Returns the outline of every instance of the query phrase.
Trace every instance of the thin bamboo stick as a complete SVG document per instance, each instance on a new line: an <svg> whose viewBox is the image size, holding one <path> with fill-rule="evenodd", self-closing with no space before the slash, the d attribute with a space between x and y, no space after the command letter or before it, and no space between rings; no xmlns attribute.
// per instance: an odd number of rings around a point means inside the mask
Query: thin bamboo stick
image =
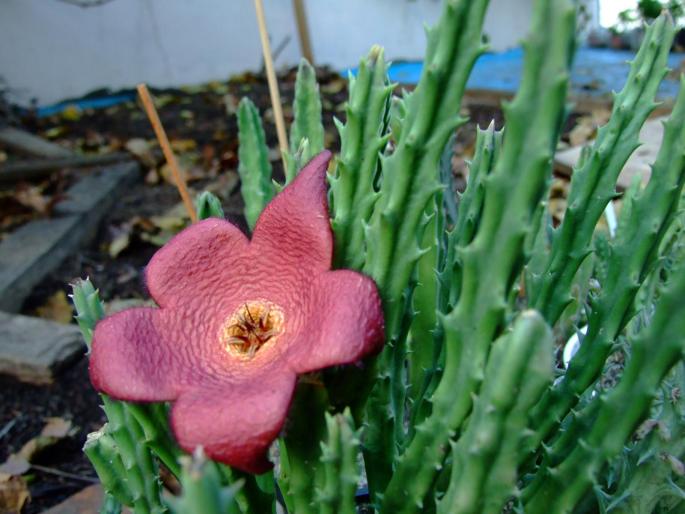
<svg viewBox="0 0 685 514"><path fill-rule="evenodd" d="M178 163L170 145L168 138L159 118L158 114L146 85L141 83L137 87L138 94L164 154L165 158L171 169L174 180L186 209L190 216L192 223L198 221L197 215L186 184L185 179L179 167Z"/></svg>
<svg viewBox="0 0 685 514"><path fill-rule="evenodd" d="M273 62L266 24L263 4L263 0L254 0L257 19L262 47L267 78L276 128L279 146L283 160L284 169L286 165L283 155L288 149L288 144L278 85Z"/></svg>
<svg viewBox="0 0 685 514"><path fill-rule="evenodd" d="M308 60L310 64L314 65L314 61L308 25L305 8L303 0L293 0L293 6L295 14L301 50L304 57Z"/></svg>

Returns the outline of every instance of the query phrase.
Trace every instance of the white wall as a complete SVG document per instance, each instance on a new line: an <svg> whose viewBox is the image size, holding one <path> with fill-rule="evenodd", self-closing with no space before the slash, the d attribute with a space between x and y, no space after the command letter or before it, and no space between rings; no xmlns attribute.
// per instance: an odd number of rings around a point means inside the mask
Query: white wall
<svg viewBox="0 0 685 514"><path fill-rule="evenodd" d="M130 87L141 81L157 86L192 84L227 78L231 73L260 68L261 53L252 0L116 0L101 6L84 9L55 0L0 0L0 75L11 89L12 99L25 104L35 97L41 106L102 87L117 88ZM388 59L420 59L425 47L423 23L435 23L441 8L440 0L308 0L306 4L316 62L340 68L354 65L373 43L384 45ZM485 29L495 50L517 44L527 30L532 0L492 0ZM264 0L272 43L275 47L289 35L292 39L278 59L277 67L298 63L300 53L290 0Z"/></svg>

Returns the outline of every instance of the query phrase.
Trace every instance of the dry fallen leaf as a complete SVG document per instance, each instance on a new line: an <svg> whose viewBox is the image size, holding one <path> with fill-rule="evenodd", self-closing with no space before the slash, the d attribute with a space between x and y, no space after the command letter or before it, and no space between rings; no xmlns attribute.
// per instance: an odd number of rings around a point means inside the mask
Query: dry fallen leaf
<svg viewBox="0 0 685 514"><path fill-rule="evenodd" d="M19 514L30 496L26 482L19 476L4 475L0 474L0 511L4 514Z"/></svg>
<svg viewBox="0 0 685 514"><path fill-rule="evenodd" d="M128 140L124 146L126 150L139 159L144 166L151 168L157 167L157 159L152 151L153 145L145 139L139 138L133 138Z"/></svg>
<svg viewBox="0 0 685 514"><path fill-rule="evenodd" d="M129 246L131 241L131 234L133 227L133 223L125 223L125 224L115 229L115 234L108 246L108 253L111 258L115 258Z"/></svg>
<svg viewBox="0 0 685 514"><path fill-rule="evenodd" d="M70 323L74 315L72 305L68 300L66 294L63 290L59 290L47 299L47 301L41 306L36 308L36 313L39 317L55 321L59 323L66 324Z"/></svg>
<svg viewBox="0 0 685 514"><path fill-rule="evenodd" d="M28 207L41 214L48 214L54 203L51 198L42 194L42 188L39 186L22 185L15 190L14 197L22 205Z"/></svg>
<svg viewBox="0 0 685 514"><path fill-rule="evenodd" d="M47 422L40 434L45 437L52 437L57 439L61 439L69 436L74 431L72 422L63 418L57 417L50 417L43 419Z"/></svg>
<svg viewBox="0 0 685 514"><path fill-rule="evenodd" d="M38 454L61 440L72 436L76 431L71 422L62 418L56 417L45 418L46 424L40 434L27 442L22 447L18 452L11 455L4 463L0 464L0 484L9 477L22 475L28 471L31 467L30 463ZM0 512L4 512L1 508Z"/></svg>
<svg viewBox="0 0 685 514"><path fill-rule="evenodd" d="M170 145L173 151L177 153L184 153L192 151L196 149L197 145L195 141L191 139L174 139L170 141Z"/></svg>

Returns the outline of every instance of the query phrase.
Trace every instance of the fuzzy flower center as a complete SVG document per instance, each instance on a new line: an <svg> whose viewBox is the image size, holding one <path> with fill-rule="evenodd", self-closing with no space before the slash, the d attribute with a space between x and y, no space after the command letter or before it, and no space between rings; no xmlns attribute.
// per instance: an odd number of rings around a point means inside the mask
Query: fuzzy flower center
<svg viewBox="0 0 685 514"><path fill-rule="evenodd" d="M221 329L220 336L221 342L230 353L245 358L252 358L261 347L268 343L274 342L283 330L284 319L283 312L278 305L262 300L254 300L246 302L239 306L227 320Z"/></svg>

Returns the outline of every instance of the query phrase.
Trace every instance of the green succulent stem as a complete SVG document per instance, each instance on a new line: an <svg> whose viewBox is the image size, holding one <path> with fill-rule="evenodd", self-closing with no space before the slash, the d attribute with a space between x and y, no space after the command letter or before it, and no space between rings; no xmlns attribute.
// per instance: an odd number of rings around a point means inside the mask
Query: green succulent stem
<svg viewBox="0 0 685 514"><path fill-rule="evenodd" d="M319 442L325 438L326 430L325 412L328 405L328 395L323 385L314 381L299 381L289 415L289 423L284 435L279 440L281 471L278 481L288 510L297 514L318 513L318 507L315 503L316 491L323 477L322 450Z"/></svg>
<svg viewBox="0 0 685 514"><path fill-rule="evenodd" d="M460 252L463 279L457 305L442 320L445 331L445 369L432 399L432 413L416 430L416 435L397 462L383 500L381 513L410 513L419 510L438 470L443 466L449 441L457 434L472 408L472 395L479 391L491 343L501 331L512 285L521 270L523 245L537 206L546 192L551 170L550 163L563 117L570 63L573 55L575 36L575 7L571 1L539 0L536 5L532 31L524 46L526 51L522 84L514 101L505 108L506 133L499 159L485 182L483 211L477 233L469 245Z"/></svg>
<svg viewBox="0 0 685 514"><path fill-rule="evenodd" d="M341 149L334 175L329 177L333 218L332 222L335 238L335 262L337 267L361 269L364 263L365 250L364 229L369 220L377 195L374 184L380 165L380 156L388 141L387 119L392 86L388 85L387 68L382 47L373 46L367 57L361 60L356 77L349 76L349 100L346 106L346 123L336 122L341 141Z"/></svg>
<svg viewBox="0 0 685 514"><path fill-rule="evenodd" d="M450 484L438 505L438 514L488 513L499 514L508 498L514 496L517 476L517 451L528 421L527 411L551 380L553 372L553 342L551 331L539 314L534 311L525 311L518 318L510 332L494 343L485 373L484 384L479 397L475 401L468 427L453 446Z"/></svg>
<svg viewBox="0 0 685 514"><path fill-rule="evenodd" d="M638 290L658 261L660 246L668 229L678 212L680 199L685 183L685 88L681 79L681 89L674 109L666 125L662 144L652 169L651 178L644 191L636 194L622 218L615 240L609 243L605 274L600 292L591 299L587 333L579 350L572 360L568 370L562 379L544 395L540 402L534 409L532 415L535 420L534 431L527 448L532 451L549 436L575 404L579 396L597 380L616 339L634 314L634 302Z"/></svg>
<svg viewBox="0 0 685 514"><path fill-rule="evenodd" d="M319 505L319 514L356 514L355 496L359 477L357 458L357 452L360 444L359 434L354 428L354 422L348 408L344 413L333 416L326 413L327 436L321 444L321 460L323 464L323 483L317 491L316 500Z"/></svg>
<svg viewBox="0 0 685 514"><path fill-rule="evenodd" d="M211 193L204 190L196 199L195 204L197 215L199 220L203 220L212 217L224 219L224 213L222 208L220 199Z"/></svg>
<svg viewBox="0 0 685 514"><path fill-rule="evenodd" d="M286 184L291 182L302 167L324 149L324 130L322 122L322 109L318 84L316 80L316 72L306 59L302 59L299 65L295 83L295 94L293 106L294 117L290 132L290 153L285 171L286 179Z"/></svg>
<svg viewBox="0 0 685 514"><path fill-rule="evenodd" d="M275 194L275 190L272 180L272 171L262 123L258 110L252 101L244 97L240 102L237 114L239 137L239 164L238 171L241 181L241 193L245 204L244 214L250 230L253 229L259 215Z"/></svg>
<svg viewBox="0 0 685 514"><path fill-rule="evenodd" d="M383 442L366 439L365 454L370 488L374 494L381 492L390 478L397 450L404 445L404 423L406 395L405 359L406 355L407 311L411 303L412 276L418 259L426 252L419 245L426 226L425 209L442 188L439 178L439 161L446 143L453 132L463 121L459 116L460 105L468 76L477 57L482 53L481 31L488 0L447 0L437 27L428 32L428 49L421 78L415 91L408 99L403 129L393 154L381 159L382 173L379 192L365 234L366 252L363 270L377 282L384 302L387 345L376 367L380 376L376 387L372 390L366 411L368 425L373 425L366 436L382 434L388 424L395 441L388 447ZM378 405L390 405L390 418L385 409L375 410Z"/></svg>
<svg viewBox="0 0 685 514"><path fill-rule="evenodd" d="M133 505L133 499L126 481L127 474L116 444L108 430L108 426L106 423L99 431L89 434L83 449L96 471L107 496L115 498L117 502L126 505Z"/></svg>
<svg viewBox="0 0 685 514"><path fill-rule="evenodd" d="M172 514L241 514L236 499L237 493L243 485L241 480L229 487L223 485L221 475L217 468L204 458L203 454L197 454L192 457L183 457L183 470L180 476L180 481L182 488L182 492L180 496L169 501Z"/></svg>
<svg viewBox="0 0 685 514"><path fill-rule="evenodd" d="M596 478L599 472L608 460L619 454L625 443L648 411L663 379L671 368L679 361L685 349L685 268L680 268L675 272L657 304L651 323L630 341L630 359L625 368L619 384L613 389L593 399L595 415L593 420L578 430L577 443L570 452L564 454L559 464L547 467L544 461L531 485L533 493L527 495L524 489L524 507L527 514L553 514L571 511Z"/></svg>
<svg viewBox="0 0 685 514"><path fill-rule="evenodd" d="M597 137L581 164L574 171L568 201L568 206L560 227L554 236L546 268L529 287L530 305L539 310L550 323L555 323L571 300L570 291L573 280L581 264L590 252L594 229L606 206L616 194L615 189L616 181L627 160L639 145L638 139L641 127L656 106L655 99L658 87L667 70L667 62L675 31L669 15L663 14L647 30L644 41L632 64L627 82L623 90L615 96L612 114L608 123L598 131Z"/></svg>

